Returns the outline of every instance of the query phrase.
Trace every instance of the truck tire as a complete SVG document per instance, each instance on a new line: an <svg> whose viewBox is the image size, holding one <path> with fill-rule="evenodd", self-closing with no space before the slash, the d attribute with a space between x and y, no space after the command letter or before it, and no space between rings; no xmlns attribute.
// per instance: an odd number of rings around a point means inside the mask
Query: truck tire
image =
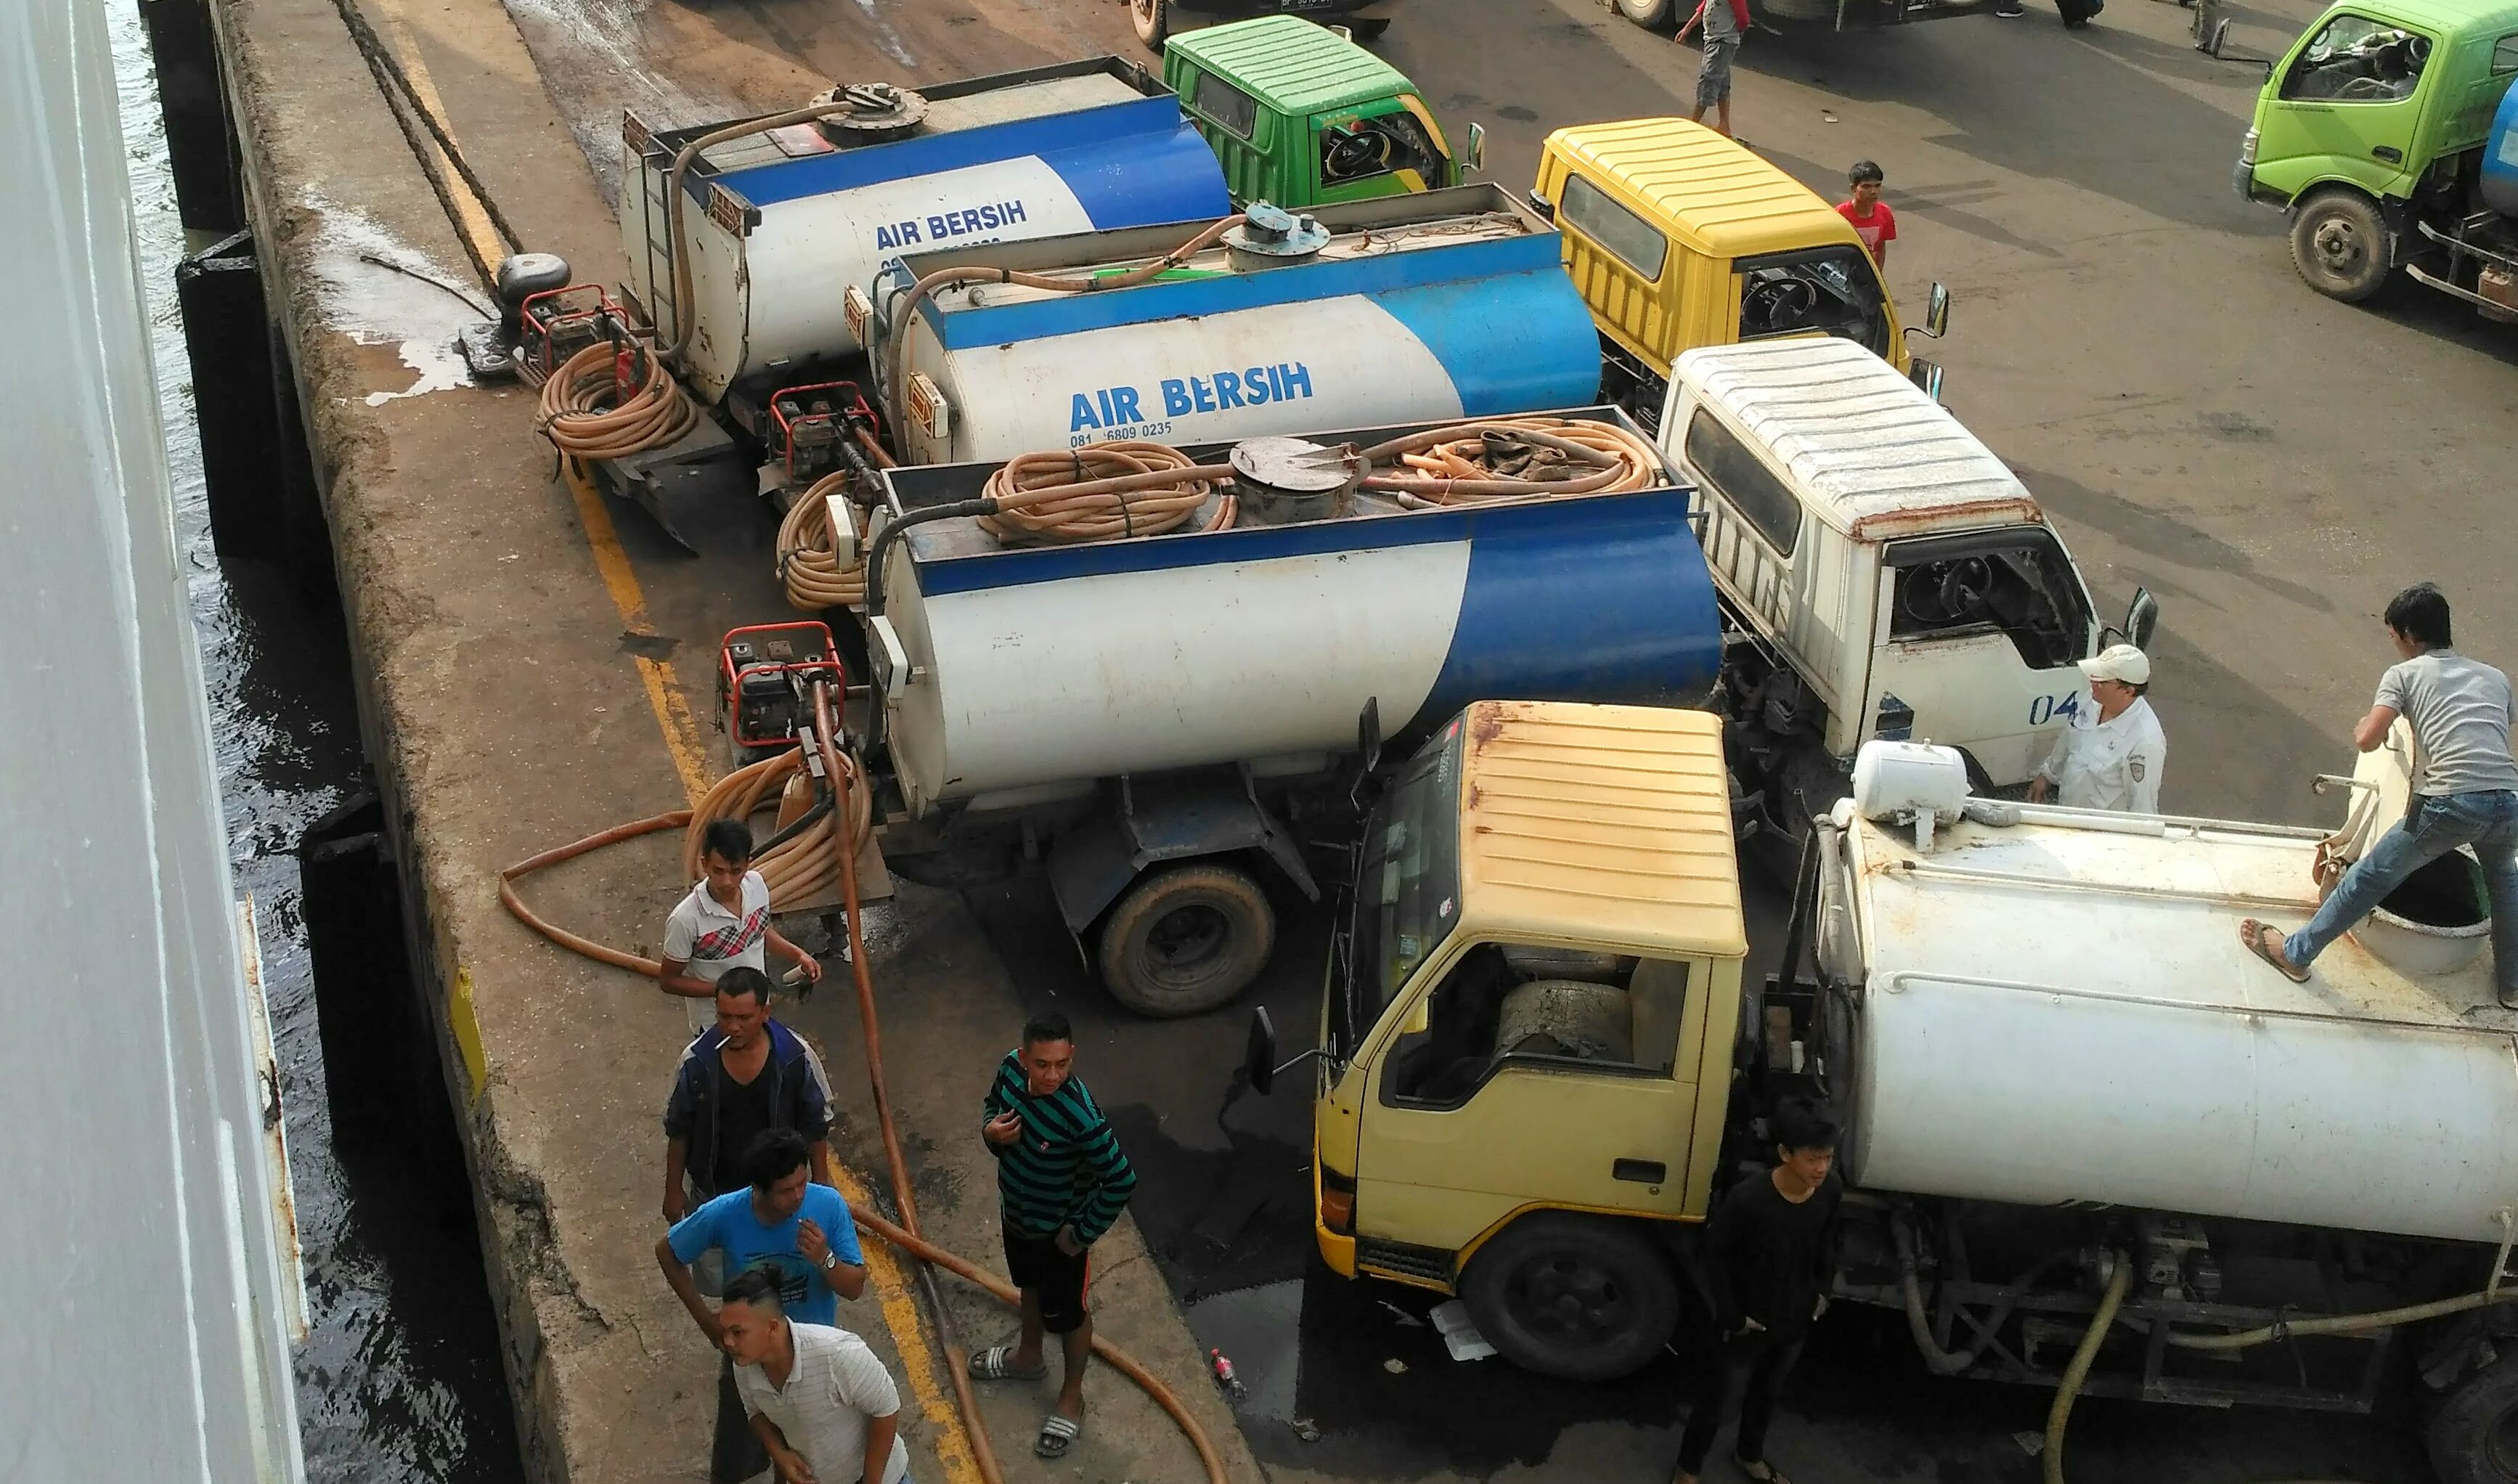
<svg viewBox="0 0 2518 1484"><path fill-rule="evenodd" d="M2518 1484L2518 1362L2501 1362L2475 1373L2443 1399L2426 1428L2426 1448L2441 1484Z"/></svg>
<svg viewBox="0 0 2518 1484"><path fill-rule="evenodd" d="M1605 1381L1628 1375L1647 1365L1664 1347L1679 1316L1679 1291L1670 1262L1638 1231L1604 1218L1550 1212L1522 1218L1475 1253L1459 1289L1480 1333L1513 1364L1539 1374L1581 1381Z"/></svg>
<svg viewBox="0 0 2518 1484"><path fill-rule="evenodd" d="M1168 0L1129 0L1130 19L1136 35L1145 46L1159 53L1168 35L1169 8Z"/></svg>
<svg viewBox="0 0 2518 1484"><path fill-rule="evenodd" d="M2296 271L2308 285L2324 295L2350 304L2366 300L2380 288L2388 277L2392 256L2391 234L2375 202L2358 191L2335 187L2313 194L2298 205L2290 233L2290 248Z"/></svg>
<svg viewBox="0 0 2518 1484"><path fill-rule="evenodd" d="M1672 0L1614 0L1620 14L1638 26L1657 31L1666 28L1671 22L1673 9Z"/></svg>
<svg viewBox="0 0 2518 1484"><path fill-rule="evenodd" d="M1273 950L1276 926L1273 911L1259 884L1243 872L1211 862L1161 869L1139 882L1109 913L1099 938L1100 971L1113 997L1124 1007L1151 1018L1175 1018L1204 1013L1229 1003L1257 977Z"/></svg>

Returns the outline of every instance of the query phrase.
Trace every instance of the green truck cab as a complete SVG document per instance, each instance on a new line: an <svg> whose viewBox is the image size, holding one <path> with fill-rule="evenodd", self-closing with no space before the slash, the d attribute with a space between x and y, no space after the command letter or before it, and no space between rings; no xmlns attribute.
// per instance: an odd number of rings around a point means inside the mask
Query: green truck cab
<svg viewBox="0 0 2518 1484"><path fill-rule="evenodd" d="M2378 291L2394 267L2499 317L2518 307L2518 279L2512 279L2506 220L2486 205L2485 175L2511 162L2486 159L2496 109L2518 77L2518 0L2338 0L2273 63L2242 145L2234 182L2242 196L2288 210L2293 263L2308 285L2335 299L2356 303ZM2227 27L2206 0L2196 24L2206 49L2219 56Z"/></svg>
<svg viewBox="0 0 2518 1484"><path fill-rule="evenodd" d="M1271 16L1175 35L1164 47L1164 80L1218 155L1233 198L1300 208L1455 186L1482 162L1483 128L1470 126L1466 157L1454 157L1445 133L1409 78L1349 39L1322 25L1291 16Z"/></svg>

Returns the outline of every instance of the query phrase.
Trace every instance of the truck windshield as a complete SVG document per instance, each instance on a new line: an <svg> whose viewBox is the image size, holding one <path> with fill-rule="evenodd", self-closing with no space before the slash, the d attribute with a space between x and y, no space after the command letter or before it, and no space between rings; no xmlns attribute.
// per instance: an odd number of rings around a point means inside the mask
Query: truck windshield
<svg viewBox="0 0 2518 1484"><path fill-rule="evenodd" d="M1422 962L1438 948L1457 922L1458 774L1461 755L1460 728L1456 720L1413 758L1371 816L1354 888L1356 901L1347 985L1348 1026L1358 1031L1371 1024Z"/></svg>
<svg viewBox="0 0 2518 1484"><path fill-rule="evenodd" d="M2313 38L2283 82L2279 96L2285 100L2326 100L2340 102L2391 102L2412 97L2432 47L2427 37L2348 13L2334 18Z"/></svg>
<svg viewBox="0 0 2518 1484"><path fill-rule="evenodd" d="M1328 120L1319 131L1321 153L1321 179L1325 188L1401 171L1415 172L1417 189L1434 189L1443 185L1442 158L1422 125L1411 115L1403 111L1367 119Z"/></svg>
<svg viewBox="0 0 2518 1484"><path fill-rule="evenodd" d="M1850 340L1886 357L1890 348L1885 290L1869 255L1858 245L1834 245L1740 260L1736 266L1741 279L1740 340L1819 332Z"/></svg>

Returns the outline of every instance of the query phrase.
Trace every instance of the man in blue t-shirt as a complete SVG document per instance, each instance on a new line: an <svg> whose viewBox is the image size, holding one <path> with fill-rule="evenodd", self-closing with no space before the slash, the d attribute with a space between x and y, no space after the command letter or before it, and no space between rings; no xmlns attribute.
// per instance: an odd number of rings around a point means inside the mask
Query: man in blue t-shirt
<svg viewBox="0 0 2518 1484"><path fill-rule="evenodd" d="M720 1251L727 1281L756 1266L776 1276L782 1309L798 1323L837 1326L839 1297L854 1299L864 1291L866 1276L856 1233L845 1200L830 1187L809 1183L807 1142L794 1129L774 1128L759 1133L746 1155L750 1185L709 1200L672 1227L656 1245L657 1260L670 1285L721 1358L718 1414L711 1476L721 1484L753 1477L768 1467L767 1456L750 1425L735 1385L719 1321L699 1292L689 1266L712 1247Z"/></svg>

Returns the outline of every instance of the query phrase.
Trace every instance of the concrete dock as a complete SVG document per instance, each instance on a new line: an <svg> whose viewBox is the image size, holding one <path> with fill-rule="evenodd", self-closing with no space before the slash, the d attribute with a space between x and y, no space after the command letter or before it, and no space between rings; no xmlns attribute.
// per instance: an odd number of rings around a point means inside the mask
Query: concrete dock
<svg viewBox="0 0 2518 1484"><path fill-rule="evenodd" d="M377 81L333 0L210 0L266 286L290 347L354 648L367 747L386 795L421 972L466 1139L528 1469L538 1481L703 1479L716 1362L655 1271L664 1091L692 1024L685 1004L534 938L499 907L498 869L542 850L693 800L721 767L710 721L716 638L733 625L792 617L771 574L769 515L702 559L557 477L526 389L464 386L441 345L477 312L374 257L475 290L466 256L506 250L468 191L440 199ZM2092 32L2063 34L2046 11L2019 22L1951 22L1874 44L1753 45L1743 61L1741 130L1819 189L1855 153L1884 158L1907 229L1888 277L1902 299L1938 275L1959 292L1950 401L2046 498L2111 612L2143 582L2168 601L2157 702L2178 748L2166 794L2172 808L2313 818L2306 775L2333 765L2384 656L2368 616L2403 582L2435 576L2457 596L2466 646L2506 663L2518 611L2496 570L2512 533L2492 437L2518 402L2509 342L2423 300L2354 310L2314 298L2292 279L2273 221L2229 197L2225 174L2256 78L2192 55L2175 6L2121 0ZM1676 1403L1666 1375L1594 1397L1487 1371L1448 1379L1411 1315L1380 1328L1371 1290L1303 1336L1338 1362L1237 1421L1203 1370L1215 1333L1291 1324L1221 1311L1194 1335L1182 1292L1304 1284L1303 1238L1277 1206L1304 1158L1299 1100L1224 1108L1238 1013L1157 1026L1125 1020L1081 973L1034 895L903 889L868 921L890 1075L931 1236L996 1268L992 1176L974 1125L983 1085L1027 1010L1053 1004L1077 1016L1079 1066L1148 1167L1147 1193L1098 1255L1098 1322L1194 1406L1236 1479L1490 1477L1559 1465L1598 1479L1666 1477ZM622 276L612 209L620 109L677 124L789 106L834 79L936 79L1137 47L1111 0L781 0L643 7L612 0L360 0L363 14L529 246L566 255L584 281ZM1384 48L1446 111L1488 122L1495 178L1518 190L1550 125L1686 109L1686 57L1584 0L1425 0ZM1899 1377L1890 1394L1818 1359L1811 1372L1839 1413L1778 1453L1802 1478L2012 1479L2043 1397ZM2211 1481L2343 1464L2365 1479L2422 1478L2417 1446L2372 1419L2139 1413L2100 1407L2076 1424L2090 1477ZM1114 1374L1097 1372L1078 1452L1052 1467L1028 1451L1047 1390L986 1390L987 1425L1011 1480L1194 1480L1197 1462L1170 1423ZM526 888L545 917L650 954L683 883L667 835L551 870ZM871 1292L844 1315L903 1377L916 1476L973 1484L936 1349L898 1264L878 1256ZM847 1109L838 1141L861 1197L882 1184L844 965L782 1014L820 1045ZM1285 1027L1309 1026L1318 924L1293 917L1264 998ZM974 1345L1007 1333L1011 1317L965 1290L954 1320ZM2258 51L2288 38L2312 8L2289 0L2250 19ZM1237 1202L1268 1244L1237 1244Z"/></svg>

